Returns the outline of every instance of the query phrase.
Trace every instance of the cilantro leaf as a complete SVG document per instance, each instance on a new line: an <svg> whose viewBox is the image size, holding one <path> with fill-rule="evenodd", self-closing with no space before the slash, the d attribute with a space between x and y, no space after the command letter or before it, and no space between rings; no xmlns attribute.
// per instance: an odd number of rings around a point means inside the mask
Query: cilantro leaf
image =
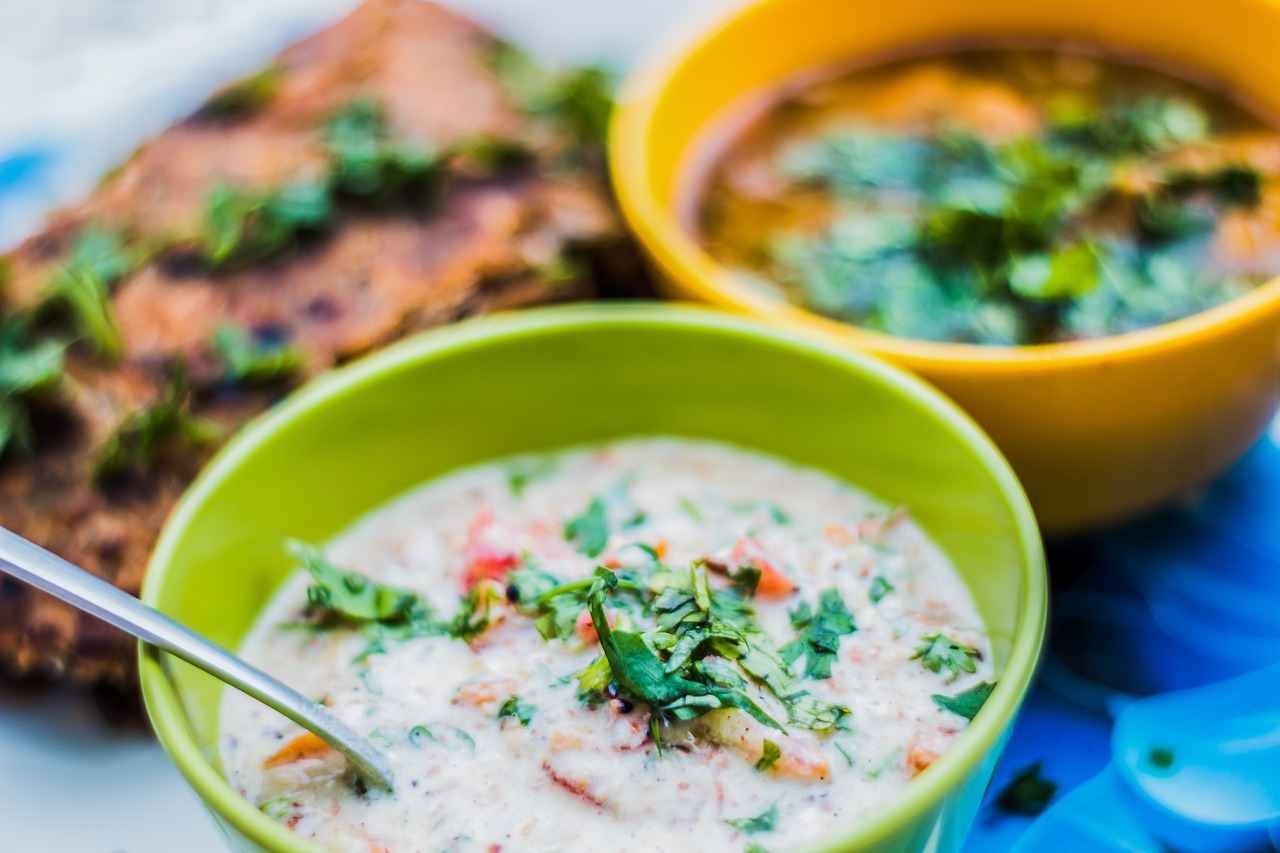
<svg viewBox="0 0 1280 853"><path fill-rule="evenodd" d="M525 557L517 567L507 573L507 595L523 612L536 614L540 609L540 599L562 585L561 581L555 576L538 567L531 558Z"/></svg>
<svg viewBox="0 0 1280 853"><path fill-rule="evenodd" d="M842 727L851 713L846 706L826 702L805 691L786 697L788 722L800 728L816 731L831 731Z"/></svg>
<svg viewBox="0 0 1280 853"><path fill-rule="evenodd" d="M878 604L888 593L894 591L894 587L881 575L877 575L872 581L868 591L869 600L874 604Z"/></svg>
<svg viewBox="0 0 1280 853"><path fill-rule="evenodd" d="M578 681L578 698L589 704L596 704L612 681L612 670L606 657L602 655L572 676Z"/></svg>
<svg viewBox="0 0 1280 853"><path fill-rule="evenodd" d="M341 106L325 125L323 136L331 161L334 190L359 198L372 199L402 196L418 203L435 202L441 188L446 160L436 152L424 147L406 145L393 141L381 104L373 98L358 98Z"/></svg>
<svg viewBox="0 0 1280 853"><path fill-rule="evenodd" d="M525 52L506 42L497 42L487 55L489 64L518 105L525 111L569 136L572 149L591 158L597 158L602 150L613 105L614 74L597 64L570 69L557 73L541 67Z"/></svg>
<svg viewBox="0 0 1280 853"><path fill-rule="evenodd" d="M464 596L457 611L445 630L452 637L469 643L487 631L490 624L489 609L494 600L494 593L490 584L478 584Z"/></svg>
<svg viewBox="0 0 1280 853"><path fill-rule="evenodd" d="M32 398L51 394L62 380L65 344L59 341L49 339L38 341L31 340L25 322L16 319L0 323L0 457L11 443L22 450L31 450L35 438L27 406Z"/></svg>
<svg viewBox="0 0 1280 853"><path fill-rule="evenodd" d="M762 723L778 730L783 728L737 686L717 681L713 672L691 665L671 673L640 633L612 629L603 608L607 595L618 587L617 577L607 569L600 568L588 596L588 609L619 692L653 708L655 716L663 715L682 720L693 719L712 710L731 707L743 710Z"/></svg>
<svg viewBox="0 0 1280 853"><path fill-rule="evenodd" d="M244 265L276 255L296 243L298 235L323 229L332 218L332 203L328 185L323 182L293 182L273 190L251 191L224 184L213 186L206 198L201 243L206 262L214 269Z"/></svg>
<svg viewBox="0 0 1280 853"><path fill-rule="evenodd" d="M282 75L282 69L278 66L272 65L257 73L223 87L212 95L199 111L201 115L219 119L241 118L252 114L264 107L273 99L278 90Z"/></svg>
<svg viewBox="0 0 1280 853"><path fill-rule="evenodd" d="M301 351L285 342L258 339L240 327L228 325L217 330L213 339L214 348L225 363L227 378L234 383L255 384L268 383L288 376L298 371L303 365L305 358Z"/></svg>
<svg viewBox="0 0 1280 853"><path fill-rule="evenodd" d="M931 697L939 707L970 720L974 718L989 697L995 686L992 682L984 681L954 696L935 694Z"/></svg>
<svg viewBox="0 0 1280 853"><path fill-rule="evenodd" d="M973 659L981 656L977 649L963 645L939 632L922 638L922 644L917 646L910 659L920 659L924 668L939 674L944 667L956 675L976 672L976 665Z"/></svg>
<svg viewBox="0 0 1280 853"><path fill-rule="evenodd" d="M100 449L93 472L94 482L101 483L126 472L143 473L149 470L164 446L172 440L193 447L201 447L217 441L223 434L221 428L214 422L194 416L190 411L184 370L180 367L171 375L159 398L128 416L117 428Z"/></svg>
<svg viewBox="0 0 1280 853"><path fill-rule="evenodd" d="M308 605L324 612L356 623L377 622L395 624L409 619L422 604L417 593L377 583L355 572L336 566L327 559L322 550L313 545L295 541L290 543L290 550L312 576L313 582L307 589Z"/></svg>
<svg viewBox="0 0 1280 853"><path fill-rule="evenodd" d="M857 629L854 620L836 589L832 588L820 593L816 611L805 601L790 612L792 625L799 633L797 639L781 648L778 653L788 665L794 664L801 656L805 657L805 676L819 680L829 678L840 646L840 636L854 633Z"/></svg>
<svg viewBox="0 0 1280 853"><path fill-rule="evenodd" d="M761 757L754 766L756 770L762 772L768 769L781 758L781 751L777 744L765 738L763 742L763 749Z"/></svg>
<svg viewBox="0 0 1280 853"><path fill-rule="evenodd" d="M1098 286L1101 277L1096 249L1086 241L1081 241L1044 253L1023 256L1013 259L1008 285L1015 294L1025 299L1037 301L1073 299L1083 296Z"/></svg>
<svg viewBox="0 0 1280 853"><path fill-rule="evenodd" d="M1032 817L1039 815L1047 808L1057 791L1057 784L1043 776L1042 771L1043 762L1038 760L1017 771L995 799L995 804L999 809L1008 813Z"/></svg>
<svg viewBox="0 0 1280 853"><path fill-rule="evenodd" d="M407 738L410 744L420 749L423 741L426 740L437 742L438 739L427 725L416 725L409 730Z"/></svg>
<svg viewBox="0 0 1280 853"><path fill-rule="evenodd" d="M778 809L776 803L764 812L754 817L735 819L726 819L724 823L746 834L755 834L773 831L776 825L778 814Z"/></svg>
<svg viewBox="0 0 1280 853"><path fill-rule="evenodd" d="M574 544L580 553L593 558L599 556L607 545L610 533L606 507L601 499L595 498L581 514L569 520L564 527L564 538Z"/></svg>
<svg viewBox="0 0 1280 853"><path fill-rule="evenodd" d="M930 146L922 141L868 128L849 128L829 136L793 146L782 153L780 166L784 175L797 182L826 184L839 193L852 194L870 188L915 189L923 182L928 165Z"/></svg>
<svg viewBox="0 0 1280 853"><path fill-rule="evenodd" d="M497 719L512 717L517 719L522 726L528 726L536 711L536 706L528 703L521 702L518 696L512 695L500 705L497 714Z"/></svg>
<svg viewBox="0 0 1280 853"><path fill-rule="evenodd" d="M548 458L535 458L530 460L520 462L512 465L507 474L508 485L512 495L519 498L529 484L552 474L555 470L555 464Z"/></svg>
<svg viewBox="0 0 1280 853"><path fill-rule="evenodd" d="M119 233L90 226L78 235L64 262L45 285L42 304L64 311L69 317L79 336L101 355L110 360L118 360L124 354L124 344L110 296L115 285L132 270L135 261Z"/></svg>

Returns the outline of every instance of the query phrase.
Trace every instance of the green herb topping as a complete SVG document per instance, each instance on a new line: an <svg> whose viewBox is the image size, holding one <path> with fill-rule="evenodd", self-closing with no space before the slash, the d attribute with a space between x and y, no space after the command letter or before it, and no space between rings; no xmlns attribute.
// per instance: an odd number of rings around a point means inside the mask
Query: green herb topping
<svg viewBox="0 0 1280 853"><path fill-rule="evenodd" d="M595 557L602 553L607 545L610 532L607 510L603 501L596 497L581 514L568 521L564 529L564 538L575 544L579 552L589 557Z"/></svg>
<svg viewBox="0 0 1280 853"><path fill-rule="evenodd" d="M765 739L763 743L762 757L758 760L754 766L756 770L763 772L767 770L780 759L782 754L780 749L777 744L772 741Z"/></svg>
<svg viewBox="0 0 1280 853"><path fill-rule="evenodd" d="M944 667L956 675L976 672L976 665L973 660L980 657L980 652L976 649L963 645L948 637L936 633L924 637L921 645L916 648L910 659L920 659L924 668L939 674Z"/></svg>
<svg viewBox="0 0 1280 853"><path fill-rule="evenodd" d="M517 719L522 726L528 726L536 711L536 706L520 701L518 696L512 695L502 703L497 712L497 718L501 719L509 717Z"/></svg>
<svg viewBox="0 0 1280 853"><path fill-rule="evenodd" d="M207 195L202 241L206 261L214 269L247 264L270 257L295 244L299 234L319 231L329 224L333 212L328 186L319 182L297 182L267 191L250 191L223 184L215 186Z"/></svg>
<svg viewBox="0 0 1280 853"><path fill-rule="evenodd" d="M291 544L291 551L312 576L314 583L307 588L308 605L318 610L356 623L377 622L394 624L409 619L420 606L422 599L415 593L376 583L357 573L340 568L328 561L321 550L305 543L296 542Z"/></svg>
<svg viewBox="0 0 1280 853"><path fill-rule="evenodd" d="M335 190L360 198L387 198L398 196L421 203L432 202L438 195L445 161L436 151L423 145L410 145L393 140L381 105L372 98L360 98L343 105L327 123L323 135L332 163L332 184Z"/></svg>
<svg viewBox="0 0 1280 853"><path fill-rule="evenodd" d="M242 118L253 114L270 103L278 90L282 75L282 71L278 66L272 65L255 74L221 88L207 101L199 112L205 116L220 119Z"/></svg>
<svg viewBox="0 0 1280 853"><path fill-rule="evenodd" d="M52 394L62 380L65 344L56 340L33 340L26 323L18 318L0 322L0 458L10 445L26 452L33 448L35 437L30 418L29 405L32 400Z"/></svg>
<svg viewBox="0 0 1280 853"><path fill-rule="evenodd" d="M498 41L488 54L489 63L519 106L528 113L546 122L556 130L567 135L571 142L568 151L597 160L601 154L613 105L612 91L614 83L613 74L602 67L589 65L557 72L550 71L540 66L527 54L508 43Z"/></svg>
<svg viewBox="0 0 1280 853"><path fill-rule="evenodd" d="M963 717L969 720L973 719L989 697L995 686L992 682L984 681L954 696L935 694L931 697L939 707Z"/></svg>
<svg viewBox="0 0 1280 853"><path fill-rule="evenodd" d="M723 822L745 834L753 834L769 832L775 829L778 816L778 809L776 803L764 812L754 817L735 819L728 819Z"/></svg>
<svg viewBox="0 0 1280 853"><path fill-rule="evenodd" d="M101 483L117 475L129 472L144 473L149 470L163 448L170 442L199 448L219 440L224 432L215 422L192 415L184 371L179 367L171 375L157 400L129 415L100 449L94 470L94 481Z"/></svg>
<svg viewBox="0 0 1280 853"><path fill-rule="evenodd" d="M255 337L242 328L229 325L221 328L215 333L213 341L214 348L226 366L226 377L230 382L240 384L260 384L272 382L290 376L303 366L305 357L299 349L283 341Z"/></svg>
<svg viewBox="0 0 1280 853"><path fill-rule="evenodd" d="M44 293L44 305L63 312L68 316L81 340L102 356L113 361L123 357L124 345L110 297L113 287L133 268L134 258L127 250L120 234L91 226L85 229L76 239L65 260L46 285Z"/></svg>
<svg viewBox="0 0 1280 853"><path fill-rule="evenodd" d="M1037 816L1047 808L1057 791L1057 784L1042 775L1043 761L1036 761L1017 771L995 799L996 808L1008 813L1026 816Z"/></svg>
<svg viewBox="0 0 1280 853"><path fill-rule="evenodd" d="M877 575L872 581L868 591L869 600L874 604L878 604L887 594L894 591L894 587L881 575Z"/></svg>
<svg viewBox="0 0 1280 853"><path fill-rule="evenodd" d="M1016 136L982 136L956 124L904 129L865 118L856 94L787 101L750 136L752 144L730 154L723 172L714 177L702 218L708 247L752 282L827 315L891 335L918 339L1002 345L1036 344L1122 333L1168 322L1232 299L1275 273L1248 259L1220 259L1214 232L1228 212L1255 208L1263 199L1267 178L1239 157L1222 135L1244 124L1261 129L1261 122L1184 84L1185 93L1150 95L1126 78L1135 72L1101 63L1099 81L1061 95L1073 83L1058 78L1053 53L1011 50L959 53L952 59L962 76L1016 93L1028 114L1040 113L1040 123ZM762 167L771 169L779 189L752 194L738 176ZM1150 82L1155 91L1171 88L1166 79Z"/></svg>
<svg viewBox="0 0 1280 853"><path fill-rule="evenodd" d="M797 639L780 649L780 656L789 664L793 664L801 657L805 657L805 675L815 679L831 678L831 667L837 656L840 644L840 636L851 634L856 631L855 621L835 588L820 593L816 612L806 601L790 612L792 625L799 633Z"/></svg>

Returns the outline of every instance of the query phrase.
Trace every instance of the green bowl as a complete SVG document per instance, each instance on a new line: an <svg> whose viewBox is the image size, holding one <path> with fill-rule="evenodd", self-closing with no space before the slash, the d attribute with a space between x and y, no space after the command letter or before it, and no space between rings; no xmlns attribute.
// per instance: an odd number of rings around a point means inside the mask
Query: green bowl
<svg viewBox="0 0 1280 853"><path fill-rule="evenodd" d="M834 831L808 851L957 851L978 807L1031 678L1043 638L1047 585L1042 549L1027 500L1007 464L985 435L951 403L918 380L864 355L799 338L746 320L697 309L614 305L546 309L472 321L409 340L315 382L248 427L220 453L183 499L160 538L144 588L144 600L227 647L236 648L274 589L293 567L281 544L289 537L322 542L371 509L428 479L494 457L642 434L669 434L726 441L827 470L894 504L904 504L955 563L974 594L991 635L999 685L971 726L938 761L884 808ZM257 811L221 779L215 754L221 683L183 663L144 647L140 654L142 688L157 737L239 851L316 853L319 849Z"/></svg>

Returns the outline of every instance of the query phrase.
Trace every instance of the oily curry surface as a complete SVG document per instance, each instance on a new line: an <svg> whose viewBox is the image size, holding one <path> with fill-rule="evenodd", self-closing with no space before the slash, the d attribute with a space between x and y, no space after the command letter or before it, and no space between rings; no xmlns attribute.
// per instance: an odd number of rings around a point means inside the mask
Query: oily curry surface
<svg viewBox="0 0 1280 853"><path fill-rule="evenodd" d="M996 47L912 56L872 66L793 81L727 146L700 190L696 227L709 253L754 285L828 316L902 338L1018 346L1099 337L1166 323L1223 303L1272 277L1280 266L1280 190L1280 135L1260 117L1218 89L1094 50Z"/></svg>

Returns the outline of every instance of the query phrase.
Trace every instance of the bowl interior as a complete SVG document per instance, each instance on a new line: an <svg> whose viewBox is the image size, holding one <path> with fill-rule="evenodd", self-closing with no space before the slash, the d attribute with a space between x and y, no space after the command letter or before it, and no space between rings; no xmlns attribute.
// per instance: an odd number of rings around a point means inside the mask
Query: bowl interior
<svg viewBox="0 0 1280 853"><path fill-rule="evenodd" d="M937 343L894 338L814 314L747 285L704 253L686 224L700 178L723 145L735 116L749 113L774 91L773 84L805 72L846 65L923 47L1011 39L1101 44L1168 62L1180 73L1192 73L1220 83L1267 115L1280 116L1280 64L1274 62L1274 45L1280 41L1280 5L1274 0L1227 0L1210 11L1198 0L1116 3L1105 0L1075 0L1069 3L1030 3L1019 0L977 0L965 4L940 0L908 0L890 4L839 0L757 0L673 48L637 73L624 91L610 142L612 168L619 198L633 228L675 293L848 342L918 368L922 363L946 371L964 363L996 369L1048 364L1047 355L1088 357L1111 349L1114 341L1153 339L1152 330L1097 340L1036 347L1003 347ZM1233 302L1236 312L1278 299L1280 281L1274 281ZM1231 313L1221 306L1214 315Z"/></svg>
<svg viewBox="0 0 1280 853"><path fill-rule="evenodd" d="M944 791L950 766L958 775L990 752L1010 722L1031 675L1044 617L1044 572L1039 542L1025 498L1006 465L984 436L953 406L915 379L855 353L810 343L714 312L669 308L590 307L546 310L473 322L412 340L315 383L248 429L225 449L184 500L161 537L143 598L226 646L236 647L261 606L291 567L282 543L288 537L325 541L360 515L424 480L493 457L637 434L671 434L728 441L831 471L891 503L904 503L955 562L970 586L990 630L1003 685L970 731L922 781ZM212 767L221 684L182 663L143 655L143 683L149 709L164 744L215 811L241 828L278 840L288 834L234 796Z"/></svg>

